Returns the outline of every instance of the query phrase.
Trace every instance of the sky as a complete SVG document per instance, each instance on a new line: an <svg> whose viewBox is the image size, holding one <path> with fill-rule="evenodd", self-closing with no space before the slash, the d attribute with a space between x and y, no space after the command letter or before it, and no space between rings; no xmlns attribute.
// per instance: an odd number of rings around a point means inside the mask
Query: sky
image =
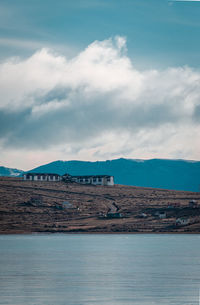
<svg viewBox="0 0 200 305"><path fill-rule="evenodd" d="M158 158L200 160L200 18L200 1L134 0L45 0L41 1L37 0L0 0L0 147L1 165L26 170L56 160L106 160L120 158L145 159Z"/></svg>

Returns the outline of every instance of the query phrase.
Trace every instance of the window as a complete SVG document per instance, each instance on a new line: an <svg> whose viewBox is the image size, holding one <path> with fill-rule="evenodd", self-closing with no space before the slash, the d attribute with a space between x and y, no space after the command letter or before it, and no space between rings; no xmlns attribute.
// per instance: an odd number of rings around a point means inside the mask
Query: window
<svg viewBox="0 0 200 305"><path fill-rule="evenodd" d="M107 181L110 182L110 177L107 177Z"/></svg>
<svg viewBox="0 0 200 305"><path fill-rule="evenodd" d="M96 182L96 178L93 178L93 182Z"/></svg>
<svg viewBox="0 0 200 305"><path fill-rule="evenodd" d="M98 181L101 182L102 182L102 178L98 178Z"/></svg>

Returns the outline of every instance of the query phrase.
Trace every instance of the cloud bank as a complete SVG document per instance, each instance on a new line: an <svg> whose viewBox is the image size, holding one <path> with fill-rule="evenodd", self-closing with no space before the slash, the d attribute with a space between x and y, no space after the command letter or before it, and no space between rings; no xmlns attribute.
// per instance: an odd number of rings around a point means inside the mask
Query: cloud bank
<svg viewBox="0 0 200 305"><path fill-rule="evenodd" d="M101 159L121 156L137 158L159 157L199 159L199 149L198 138L200 130L200 72L189 67L171 68L162 71L154 70L138 71L127 55L126 38L117 36L113 39L94 42L72 59L68 59L47 49L41 49L30 57L25 59L12 58L0 64L0 143L2 154L12 157L17 150L31 154L35 149L41 159L41 154L48 159L46 155L77 159Z"/></svg>

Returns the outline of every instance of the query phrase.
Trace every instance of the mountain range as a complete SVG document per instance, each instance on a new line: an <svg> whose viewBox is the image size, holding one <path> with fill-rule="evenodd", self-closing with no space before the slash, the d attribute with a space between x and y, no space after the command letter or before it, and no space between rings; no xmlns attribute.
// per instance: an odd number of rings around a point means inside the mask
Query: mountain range
<svg viewBox="0 0 200 305"><path fill-rule="evenodd" d="M29 172L56 173L61 175L67 173L74 175L113 175L115 180L115 184L130 185L145 187L159 188L175 190L193 191L200 192L200 161L179 160L157 159L146 160L138 159L127 159L121 158L119 159L93 162L85 161L56 161L40 166L29 171ZM3 167L0 167L0 176L18 176L22 175L23 171L15 169L11 169Z"/></svg>

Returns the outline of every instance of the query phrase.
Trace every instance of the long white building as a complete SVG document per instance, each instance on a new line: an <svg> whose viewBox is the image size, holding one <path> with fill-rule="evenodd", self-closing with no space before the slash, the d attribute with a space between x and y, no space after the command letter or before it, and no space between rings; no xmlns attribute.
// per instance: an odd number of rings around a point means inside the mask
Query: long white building
<svg viewBox="0 0 200 305"><path fill-rule="evenodd" d="M53 173L27 173L23 175L24 180L37 181L58 181L62 180L62 177L60 175Z"/></svg>
<svg viewBox="0 0 200 305"><path fill-rule="evenodd" d="M72 181L82 184L102 185L114 186L114 177L109 175L87 175L85 176L71 176Z"/></svg>
<svg viewBox="0 0 200 305"><path fill-rule="evenodd" d="M23 175L24 180L33 181L60 181L62 180L66 182L74 182L82 184L102 185L106 186L113 186L114 184L114 177L109 175L94 175L72 176L68 174L63 175L63 176L53 173L27 173Z"/></svg>

